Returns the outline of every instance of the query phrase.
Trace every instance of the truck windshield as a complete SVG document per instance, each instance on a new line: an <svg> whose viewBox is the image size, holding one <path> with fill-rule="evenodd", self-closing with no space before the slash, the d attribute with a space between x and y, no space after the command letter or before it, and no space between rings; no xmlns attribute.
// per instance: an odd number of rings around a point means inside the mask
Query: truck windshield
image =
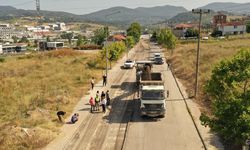
<svg viewBox="0 0 250 150"><path fill-rule="evenodd" d="M165 96L164 95L164 91L154 91L152 90L148 91L144 90L146 91L142 91L142 99L145 100L164 100Z"/></svg>

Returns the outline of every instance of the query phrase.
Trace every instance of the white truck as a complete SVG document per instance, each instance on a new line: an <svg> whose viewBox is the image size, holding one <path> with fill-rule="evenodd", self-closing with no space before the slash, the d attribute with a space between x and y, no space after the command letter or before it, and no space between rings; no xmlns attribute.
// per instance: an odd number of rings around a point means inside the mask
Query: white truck
<svg viewBox="0 0 250 150"><path fill-rule="evenodd" d="M162 73L158 72L153 72L152 74L151 70L152 64L150 63L144 63L146 64L141 63L137 63L137 83L139 86L139 94L140 106L141 116L158 117L156 116L164 117L166 112L166 95L164 81L162 75ZM140 68L138 64L143 64L142 68L141 66Z"/></svg>

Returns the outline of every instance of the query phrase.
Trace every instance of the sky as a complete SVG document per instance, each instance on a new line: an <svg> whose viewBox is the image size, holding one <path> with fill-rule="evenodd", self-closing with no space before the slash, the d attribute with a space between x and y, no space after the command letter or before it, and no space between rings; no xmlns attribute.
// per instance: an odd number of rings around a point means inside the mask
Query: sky
<svg viewBox="0 0 250 150"><path fill-rule="evenodd" d="M72 13L77 14L85 14L112 7L118 6L122 6L130 8L142 7L146 7L161 6L165 5L182 6L189 10L200 7L213 2L230 2L245 3L250 2L250 0L196 0L40 0L41 6L41 10L63 11ZM6 5L13 6L17 8L34 10L35 8L35 0L0 0L0 5Z"/></svg>

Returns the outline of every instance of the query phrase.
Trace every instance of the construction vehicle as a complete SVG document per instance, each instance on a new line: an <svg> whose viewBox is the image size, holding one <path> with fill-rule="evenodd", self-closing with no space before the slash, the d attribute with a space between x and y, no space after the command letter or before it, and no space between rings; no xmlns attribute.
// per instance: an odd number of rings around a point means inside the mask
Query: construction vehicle
<svg viewBox="0 0 250 150"><path fill-rule="evenodd" d="M153 61L137 61L136 64L136 77L138 88L138 94L140 102L140 108L141 116L157 117L158 116L163 117L165 116L166 108L166 95L164 82L163 78L162 73L158 72L151 72L152 68Z"/></svg>

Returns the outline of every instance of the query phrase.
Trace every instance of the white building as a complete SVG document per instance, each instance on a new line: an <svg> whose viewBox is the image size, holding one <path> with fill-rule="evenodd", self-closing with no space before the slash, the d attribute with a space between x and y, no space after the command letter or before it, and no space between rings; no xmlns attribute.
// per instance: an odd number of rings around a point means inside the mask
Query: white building
<svg viewBox="0 0 250 150"><path fill-rule="evenodd" d="M66 24L62 22L57 22L59 23L56 23L58 27L55 27L54 30L65 31L67 30L66 25Z"/></svg>
<svg viewBox="0 0 250 150"><path fill-rule="evenodd" d="M3 52L2 45L0 43L0 54L4 53Z"/></svg>
<svg viewBox="0 0 250 150"><path fill-rule="evenodd" d="M246 33L246 25L242 22L226 22L228 23L217 24L217 30L222 32L222 35L233 35L242 34Z"/></svg>
<svg viewBox="0 0 250 150"><path fill-rule="evenodd" d="M0 27L10 27L10 24L0 24Z"/></svg>
<svg viewBox="0 0 250 150"><path fill-rule="evenodd" d="M16 31L15 32L15 28L9 26L5 26L4 28L4 26L0 26L0 39L10 39L14 36L18 36L19 33Z"/></svg>

